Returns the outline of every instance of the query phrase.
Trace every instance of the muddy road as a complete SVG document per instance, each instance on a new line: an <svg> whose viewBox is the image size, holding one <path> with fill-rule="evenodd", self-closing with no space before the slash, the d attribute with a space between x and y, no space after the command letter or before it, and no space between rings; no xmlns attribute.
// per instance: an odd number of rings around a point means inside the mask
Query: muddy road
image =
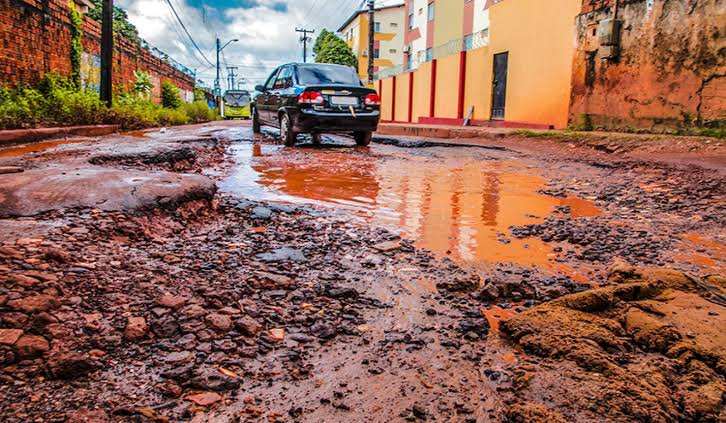
<svg viewBox="0 0 726 423"><path fill-rule="evenodd" d="M634 144L631 138L535 139L513 136L495 141L472 141L466 146L403 138L380 138L369 148L360 148L344 138L327 136L320 147L283 148L269 132L255 137L244 123L222 123L158 131L47 143L0 150L0 228L0 419L13 422L214 421L386 422L391 421L491 422L724 421L726 340L720 328L726 323L724 217L726 213L724 147L719 141L681 138Z"/></svg>

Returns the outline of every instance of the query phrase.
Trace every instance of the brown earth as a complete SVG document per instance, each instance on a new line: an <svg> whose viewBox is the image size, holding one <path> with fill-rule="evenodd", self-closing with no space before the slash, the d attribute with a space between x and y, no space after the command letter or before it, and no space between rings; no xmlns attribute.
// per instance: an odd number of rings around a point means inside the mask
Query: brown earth
<svg viewBox="0 0 726 423"><path fill-rule="evenodd" d="M0 420L12 422L203 421L439 421L444 422L567 421L722 421L724 417L724 285L717 256L709 256L713 263L676 264L692 272L636 269L618 259L608 273L604 268L619 255L632 256L634 263L664 266L674 249L721 251L722 173L684 166L697 156L672 147L649 162L637 157L639 146L617 153L555 140L510 139L501 141L506 159L546 165L546 195L557 198L567 191L592 199L603 212L586 216L568 215L564 207L539 225L512 227L501 236L555 246L553 259L592 278L581 283L542 267L496 263L478 267L419 248L417 243L323 207L265 202L216 191L192 199L176 186L143 202L127 202L137 189L131 182L111 191L102 187L126 174L141 175L147 188L171 176L214 188L236 166L228 151L236 143L272 144L269 135L255 136L228 123L109 138L5 156L0 165L20 167L26 172L0 175L0 191L10 198L27 189L27 213L14 213L16 201L0 203L5 218L0 220ZM387 149L338 149L358 161L388 155ZM81 187L76 184L76 170L113 175ZM32 196L44 187L43 179L59 184L53 196ZM696 230L685 247L672 241ZM302 149L289 163L319 152ZM709 144L697 144L713 154L722 151ZM102 195L113 208L95 203Z"/></svg>
<svg viewBox="0 0 726 423"><path fill-rule="evenodd" d="M586 422L615 421L723 421L726 417L726 332L726 294L722 278L702 279L682 272L650 269L636 269L620 263L612 269L610 286L562 297L524 312L502 323L502 330L527 354L514 371L511 417L514 421L544 422L556 420Z"/></svg>

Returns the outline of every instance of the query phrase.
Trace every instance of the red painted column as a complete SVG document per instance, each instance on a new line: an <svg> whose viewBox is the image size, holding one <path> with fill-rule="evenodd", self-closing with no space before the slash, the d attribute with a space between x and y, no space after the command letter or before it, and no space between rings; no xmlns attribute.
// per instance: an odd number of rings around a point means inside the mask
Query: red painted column
<svg viewBox="0 0 726 423"><path fill-rule="evenodd" d="M412 70L409 74L409 85L408 108L408 119L407 119L409 123L412 123L413 119L413 109L414 87L414 73Z"/></svg>
<svg viewBox="0 0 726 423"><path fill-rule="evenodd" d="M462 51L460 54L459 86L458 96L458 100L457 119L464 119L465 95L465 87L467 55L467 51Z"/></svg>
<svg viewBox="0 0 726 423"><path fill-rule="evenodd" d="M397 76L393 76L392 87L392 100L391 105L392 103L391 121L394 122L396 121L396 98L397 92L396 94L397 86Z"/></svg>
<svg viewBox="0 0 726 423"><path fill-rule="evenodd" d="M430 104L429 117L435 117L435 99L436 95L437 63L437 59L432 60L431 75L431 85Z"/></svg>

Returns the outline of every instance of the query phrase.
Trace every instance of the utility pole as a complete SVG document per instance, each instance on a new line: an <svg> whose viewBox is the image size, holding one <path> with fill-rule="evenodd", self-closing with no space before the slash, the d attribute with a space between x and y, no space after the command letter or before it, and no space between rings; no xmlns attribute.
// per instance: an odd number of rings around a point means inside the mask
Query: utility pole
<svg viewBox="0 0 726 423"><path fill-rule="evenodd" d="M375 45L374 41L375 37L375 24L374 20L375 10L375 0L368 0L368 11L369 25L368 68L368 83L371 87L374 83L374 55Z"/></svg>
<svg viewBox="0 0 726 423"><path fill-rule="evenodd" d="M234 89L235 87L235 77L237 76L235 73L238 68L239 67L227 67L229 81L228 79L228 85L230 89Z"/></svg>
<svg viewBox="0 0 726 423"><path fill-rule="evenodd" d="M221 42L218 36L216 42L216 70L215 91L215 95L219 105L219 97L221 97L221 83L220 79L221 77L220 64Z"/></svg>
<svg viewBox="0 0 726 423"><path fill-rule="evenodd" d="M224 116L224 106L222 101L221 82L220 53L231 43L240 41L238 39L234 39L229 41L223 46L221 45L221 41L219 37L217 37L216 42L216 72L217 76L215 82L215 96L217 100L217 104L220 109L220 113L223 118Z"/></svg>
<svg viewBox="0 0 726 423"><path fill-rule="evenodd" d="M108 107L112 107L113 101L112 79L113 71L113 50L114 46L113 33L113 0L103 0L102 7L102 29L101 52L101 77L100 98L102 102L106 103Z"/></svg>
<svg viewBox="0 0 726 423"><path fill-rule="evenodd" d="M300 39L303 43L303 62L306 63L307 61L307 42L311 39L306 35L310 34L314 34L316 30L308 30L303 28L303 29L296 28L295 31L303 34L301 38Z"/></svg>

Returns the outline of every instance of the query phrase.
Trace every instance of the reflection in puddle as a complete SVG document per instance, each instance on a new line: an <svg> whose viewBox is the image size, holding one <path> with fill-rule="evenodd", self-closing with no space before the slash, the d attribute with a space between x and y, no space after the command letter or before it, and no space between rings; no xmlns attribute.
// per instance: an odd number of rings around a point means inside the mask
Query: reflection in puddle
<svg viewBox="0 0 726 423"><path fill-rule="evenodd" d="M600 210L587 200L576 198L556 198L538 194L546 181L518 162L506 158L494 159L475 149L432 149L403 152L392 147L322 149L299 148L287 149L273 145L246 144L233 147L240 164L232 176L222 184L222 189L249 198L335 206L352 210L359 217L399 232L405 237L415 240L418 246L467 262L507 262L544 267L572 273L554 261L552 247L537 239L508 239L509 226L540 222L560 206L569 206L572 216L595 216Z"/></svg>
<svg viewBox="0 0 726 423"><path fill-rule="evenodd" d="M22 145L0 149L0 157L18 157L29 153L33 153L43 151L63 145L84 143L97 141L95 139L85 138L80 138L78 139L65 139L41 142Z"/></svg>

